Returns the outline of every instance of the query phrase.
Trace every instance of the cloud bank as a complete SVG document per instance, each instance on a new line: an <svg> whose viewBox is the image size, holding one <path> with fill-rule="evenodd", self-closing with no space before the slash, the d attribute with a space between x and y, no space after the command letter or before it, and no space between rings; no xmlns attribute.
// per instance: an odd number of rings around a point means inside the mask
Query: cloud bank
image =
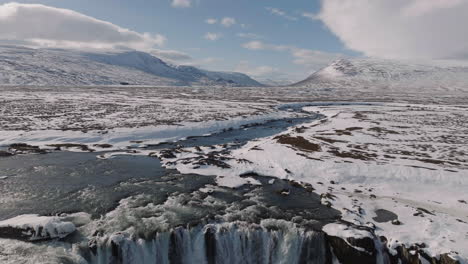
<svg viewBox="0 0 468 264"><path fill-rule="evenodd" d="M211 41L215 41L221 38L222 36L221 34L217 33L207 32L204 36L204 38Z"/></svg>
<svg viewBox="0 0 468 264"><path fill-rule="evenodd" d="M186 8L191 7L191 0L172 0L172 4L171 5L176 8Z"/></svg>
<svg viewBox="0 0 468 264"><path fill-rule="evenodd" d="M7 3L0 6L0 42L12 44L16 43L23 44L28 44L32 46L86 49L112 49L121 47L142 50L149 50L156 46L161 46L165 43L166 39L163 35L144 33L140 33L123 28L108 22L96 19L71 10L56 8L38 4Z"/></svg>
<svg viewBox="0 0 468 264"><path fill-rule="evenodd" d="M297 21L298 20L297 17L291 16L289 15L284 11L278 8L268 7L266 7L266 11L267 10L273 15L274 15L285 18L285 19L293 21Z"/></svg>
<svg viewBox="0 0 468 264"><path fill-rule="evenodd" d="M168 61L174 63L181 63L193 60L193 58L189 55L183 52L178 51L174 50L168 50L154 49L149 52L149 53L165 61Z"/></svg>
<svg viewBox="0 0 468 264"><path fill-rule="evenodd" d="M209 18L205 20L205 23L212 25L216 24L217 23L217 19L211 18Z"/></svg>
<svg viewBox="0 0 468 264"><path fill-rule="evenodd" d="M350 49L361 52L367 56L398 59L435 59L455 58L468 55L468 30L466 26L468 22L468 0L340 0L322 0L322 8L317 17Z"/></svg>
<svg viewBox="0 0 468 264"><path fill-rule="evenodd" d="M230 17L225 17L221 20L221 24L226 27L230 27L236 24L236 20L234 18Z"/></svg>

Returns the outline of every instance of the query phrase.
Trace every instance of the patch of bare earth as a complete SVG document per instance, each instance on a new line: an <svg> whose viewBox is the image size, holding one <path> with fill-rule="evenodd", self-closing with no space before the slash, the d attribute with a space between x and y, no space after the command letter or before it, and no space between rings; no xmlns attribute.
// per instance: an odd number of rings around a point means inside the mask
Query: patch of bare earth
<svg viewBox="0 0 468 264"><path fill-rule="evenodd" d="M299 149L303 151L310 152L318 152L322 150L321 146L319 144L313 143L304 138L300 136L294 137L287 135L281 135L274 138L278 141L277 142L284 145L288 145L296 149Z"/></svg>

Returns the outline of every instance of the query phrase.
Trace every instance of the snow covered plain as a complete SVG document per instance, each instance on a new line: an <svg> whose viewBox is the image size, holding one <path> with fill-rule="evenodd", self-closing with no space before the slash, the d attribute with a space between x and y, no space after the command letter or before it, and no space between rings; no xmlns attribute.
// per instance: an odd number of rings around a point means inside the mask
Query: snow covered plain
<svg viewBox="0 0 468 264"><path fill-rule="evenodd" d="M136 146L141 143L152 144L167 141L175 141L188 136L198 136L222 129L284 116L288 114L274 112L274 104L219 100L205 100L204 95L197 95L198 88L179 88L175 93L173 88L121 88L117 87L95 88L90 87L82 88L26 88L2 87L1 89L0 145L8 145L14 143L30 143L42 146L59 143L72 143L93 145L113 144L106 149L125 148L132 140ZM204 88L205 93L222 92Z"/></svg>
<svg viewBox="0 0 468 264"><path fill-rule="evenodd" d="M218 184L226 184L231 187L243 182L238 180L241 175L258 174L310 183L322 197L322 202L340 210L344 219L356 224L376 226L376 233L389 238L389 244L403 243L409 246L415 243L426 243L425 249L432 256L445 252L456 251L466 256L468 247L468 208L467 204L468 170L468 141L466 124L468 117L465 106L418 105L404 104L348 105L332 105L305 107L306 111L317 112L323 115L323 119L292 128L286 133L248 143L240 148L233 149L217 157L230 167L211 166L193 166L194 162L215 152L221 153L219 149L204 148L200 149L183 149L171 159L163 159L167 167L174 168L183 173L193 173L219 176Z"/></svg>
<svg viewBox="0 0 468 264"><path fill-rule="evenodd" d="M446 260L446 254L462 263L466 263L468 254L468 199L467 194L468 182L467 93L461 92L448 94L426 93L388 93L363 91L317 90L290 87L272 88L191 88L113 87L40 88L2 87L0 95L0 145L6 153L38 152L35 148L11 148L12 143L27 143L47 152L58 148L82 151L124 149L127 154L159 156L164 167L176 170L182 174L170 177L168 187L149 181L120 183L118 187L125 190L128 184L172 190L169 197L156 199L146 194L134 194L121 200L117 207L99 217L85 215L51 218L58 225L72 221L91 249L100 251L90 263L104 263L112 257L114 244L126 249L126 254L141 252L144 260L162 257L149 249L158 244L166 255L171 239L167 229L178 223L215 213L225 221L244 221L261 212L281 216L277 209L268 206L268 200L274 197L308 197L298 189L290 187L296 184L314 190L322 207L337 210L348 224L334 220L334 212L319 222L329 236L364 238L370 236L369 230L353 229L354 225L368 228L378 236L385 236L391 254L404 244L410 252ZM176 141L191 136L200 136L278 118L304 116L319 112L321 118L296 125L277 135L256 139L240 145L236 143L152 150L150 145L166 141ZM36 244L0 238L0 260L7 263L27 262L32 256L41 255L40 263L55 262L66 259L78 263L87 263L75 235L70 240ZM305 231L290 222L304 223L308 216L284 209L284 218L258 223L256 229L266 231L282 225L289 245L281 250L301 247L297 234ZM209 230L223 230L232 237L255 236L243 226L218 224L206 229L178 233L179 239L191 245L192 255L207 249L196 247ZM251 207L239 208L237 203L230 203L226 196L230 188L248 204L255 203L266 211ZM177 176L197 191L189 194L177 183ZM153 241L137 238L151 236L155 224L162 233ZM300 261L292 256L286 256L277 262L291 263ZM93 188L79 191L81 196L93 197ZM94 154L103 158L115 158L111 152ZM205 180L183 175L189 173L207 176ZM266 247L277 238L264 239ZM36 220L22 225L34 226ZM221 242L221 233L214 231ZM96 246L108 243L108 248ZM15 178L9 175L5 182ZM23 217L34 220L36 216ZM11 226L11 219L4 224Z"/></svg>

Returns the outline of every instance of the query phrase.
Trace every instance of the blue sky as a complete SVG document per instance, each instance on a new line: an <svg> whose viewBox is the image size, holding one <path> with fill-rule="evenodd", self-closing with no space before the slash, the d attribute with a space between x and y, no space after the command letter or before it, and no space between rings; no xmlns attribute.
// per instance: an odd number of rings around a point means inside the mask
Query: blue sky
<svg viewBox="0 0 468 264"><path fill-rule="evenodd" d="M298 81L308 76L311 72L327 65L334 60L345 57L372 57L403 60L468 59L468 31L463 25L468 23L468 0L268 0L76 0L48 0L11 2L0 0L0 43L12 43L30 46L82 49L134 49L149 52L172 63L196 65L206 69L244 72L260 80L268 79Z"/></svg>
<svg viewBox="0 0 468 264"><path fill-rule="evenodd" d="M184 52L194 58L192 63L208 69L217 70L241 70L261 78L287 78L297 80L304 78L312 71L319 67L323 66L324 62L296 64L290 50L250 50L242 45L254 40L270 45L294 47L299 49L316 50L326 52L353 55L352 51L345 49L339 40L320 21L304 16L305 13L312 14L318 13L320 9L320 0L295 0L291 1L277 0L193 0L190 7L174 7L170 0L156 0L152 1L144 0L45 0L41 1L17 1L21 3L38 3L50 6L68 9L139 32L146 32L163 35L168 39L162 48ZM218 23L225 17L235 19L235 24L228 27ZM215 40L209 40L204 37L208 33L216 34L219 38ZM209 24L205 21L210 18L219 21L215 24ZM0 3L7 3L11 1L0 1Z"/></svg>

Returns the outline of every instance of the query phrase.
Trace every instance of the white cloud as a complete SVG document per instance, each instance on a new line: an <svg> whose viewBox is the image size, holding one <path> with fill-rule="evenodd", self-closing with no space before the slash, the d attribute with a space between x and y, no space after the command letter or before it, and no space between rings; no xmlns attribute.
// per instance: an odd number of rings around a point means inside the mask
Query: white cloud
<svg viewBox="0 0 468 264"><path fill-rule="evenodd" d="M468 24L468 0L372 0L323 0L321 12L318 16L333 33L337 35L348 48L361 52L368 56L402 59L425 59L454 58L468 54L468 33L464 25Z"/></svg>
<svg viewBox="0 0 468 264"><path fill-rule="evenodd" d="M284 11L278 8L268 7L266 7L266 11L267 9L271 14L282 17L289 20L294 21L298 20L297 17L291 16L289 15Z"/></svg>
<svg viewBox="0 0 468 264"><path fill-rule="evenodd" d="M204 38L211 41L215 41L221 38L222 36L222 35L218 33L214 33L208 32L204 35Z"/></svg>
<svg viewBox="0 0 468 264"><path fill-rule="evenodd" d="M403 13L408 16L419 16L431 13L431 12L436 11L442 9L447 9L454 8L466 1L464 0L412 0L408 5L403 8Z"/></svg>
<svg viewBox="0 0 468 264"><path fill-rule="evenodd" d="M236 20L234 18L230 17L225 17L221 20L221 24L226 27L230 27L236 24Z"/></svg>
<svg viewBox="0 0 468 264"><path fill-rule="evenodd" d="M317 15L312 13L307 12L303 12L302 15L302 16L311 20L315 20L317 19Z"/></svg>
<svg viewBox="0 0 468 264"><path fill-rule="evenodd" d="M209 18L205 20L205 23L213 25L218 23L219 21L219 24L225 27L230 27L236 24L237 24L237 22L235 18L229 17L225 17L219 20L215 18ZM243 27L246 25L242 24L240 25Z"/></svg>
<svg viewBox="0 0 468 264"><path fill-rule="evenodd" d="M29 4L9 3L0 5L0 42L27 44L31 46L46 47L74 48L79 49L100 49L98 48L111 49L121 47L142 50L149 50L157 46L161 46L165 43L166 39L163 35L144 33L140 33L123 28L108 22L96 19L71 10L56 8L38 4Z"/></svg>
<svg viewBox="0 0 468 264"><path fill-rule="evenodd" d="M221 58L209 57L196 59L186 53L174 50L167 50L155 49L148 52L151 54L163 60L163 61L171 63L177 65L183 65L199 67L207 66L213 64L222 60Z"/></svg>
<svg viewBox="0 0 468 264"><path fill-rule="evenodd" d="M287 50L291 47L290 46L278 45L274 45L265 43L261 41L255 40L257 41L252 41L242 44L242 48L243 47L250 50L267 50L282 51Z"/></svg>
<svg viewBox="0 0 468 264"><path fill-rule="evenodd" d="M172 0L172 6L178 8L186 8L191 7L191 0Z"/></svg>
<svg viewBox="0 0 468 264"><path fill-rule="evenodd" d="M212 25L217 23L217 19L211 18L209 18L205 20L205 23Z"/></svg>
<svg viewBox="0 0 468 264"><path fill-rule="evenodd" d="M238 33L237 36L241 38L256 39L260 39L264 38L263 36L253 33Z"/></svg>
<svg viewBox="0 0 468 264"><path fill-rule="evenodd" d="M190 61L194 59L189 55L183 52L178 51L174 50L168 50L154 49L149 52L149 53L165 61L169 61L174 63L179 62Z"/></svg>
<svg viewBox="0 0 468 264"><path fill-rule="evenodd" d="M220 58L210 57L206 57L208 58L205 58L194 60L187 62L182 63L182 65L192 66L197 67L203 67L208 66L212 64L216 63L223 60Z"/></svg>
<svg viewBox="0 0 468 264"><path fill-rule="evenodd" d="M253 41L246 43L242 44L242 47L251 50L265 50L266 48L263 42L259 41Z"/></svg>
<svg viewBox="0 0 468 264"><path fill-rule="evenodd" d="M303 49L292 47L289 51L294 58L293 63L307 67L310 70L317 70L328 65L333 61L342 58L346 57L345 55L337 53L331 53L319 51L317 50Z"/></svg>

